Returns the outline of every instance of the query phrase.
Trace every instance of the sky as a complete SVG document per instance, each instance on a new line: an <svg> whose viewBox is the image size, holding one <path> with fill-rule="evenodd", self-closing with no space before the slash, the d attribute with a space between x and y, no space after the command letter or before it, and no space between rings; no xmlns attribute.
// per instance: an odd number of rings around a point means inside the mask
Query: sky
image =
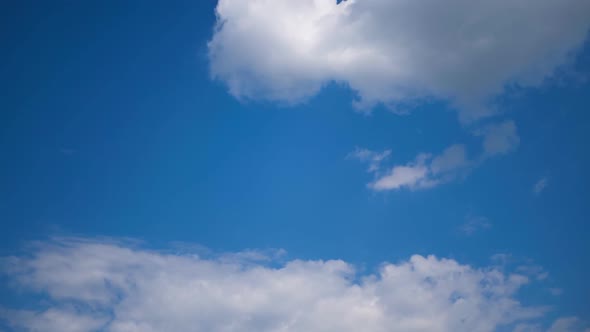
<svg viewBox="0 0 590 332"><path fill-rule="evenodd" d="M5 2L0 9L0 151L0 331L204 331L531 332L590 332L590 176L590 113L590 3L585 0L533 0L511 1L309 0L97 1Z"/></svg>

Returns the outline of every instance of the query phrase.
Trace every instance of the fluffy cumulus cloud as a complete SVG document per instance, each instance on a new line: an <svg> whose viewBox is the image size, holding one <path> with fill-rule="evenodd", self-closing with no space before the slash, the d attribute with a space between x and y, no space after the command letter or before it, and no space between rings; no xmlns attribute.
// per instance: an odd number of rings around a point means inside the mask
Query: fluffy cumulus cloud
<svg viewBox="0 0 590 332"><path fill-rule="evenodd" d="M490 124L476 131L474 135L482 137L482 145L480 155L469 157L463 144L451 145L438 155L434 155L427 153L420 153L414 160L402 165L398 165L388 168L382 166L382 162L391 154L390 149L380 153L371 150L358 148L348 156L369 164L368 172L375 174L375 180L367 185L373 190L378 191L396 190L407 188L411 190L430 188L464 176L475 167L490 158L508 153L516 149L520 141L514 121L505 121L500 123Z"/></svg>
<svg viewBox="0 0 590 332"><path fill-rule="evenodd" d="M227 85L231 94L241 99L263 99L289 104L301 102L316 94L327 84L334 83L349 87L355 94L354 104L360 110L369 111L378 103L398 112L407 111L407 106L435 98L448 102L458 110L460 119L474 135L482 138L482 152L469 157L464 144L455 144L440 152L416 154L416 158L388 168L382 167L391 153L358 149L349 155L368 163L368 171L376 176L368 186L375 191L430 188L462 177L486 159L511 152L520 144L515 124L510 120L485 126L478 120L496 113L494 101L507 87L518 86L530 87L539 85L562 65L567 64L587 38L590 25L590 2L585 0L519 0L478 1L462 0L441 1L385 0L250 0L219 0L216 7L217 23L208 45L211 76Z"/></svg>
<svg viewBox="0 0 590 332"><path fill-rule="evenodd" d="M433 97L451 101L460 112L461 120L468 121L493 113L489 100L503 91L506 85L536 86L553 73L585 39L590 25L590 2L583 0L509 0L487 1L453 0L449 1L375 0L250 0L219 0L216 10L218 23L208 46L212 76L224 82L237 98L264 99L295 103L317 94L326 83L335 82L347 85L357 94L356 106L367 111L378 102L395 109L398 104Z"/></svg>
<svg viewBox="0 0 590 332"><path fill-rule="evenodd" d="M37 308L0 309L0 317L13 327L31 331L254 331L351 331L384 332L388 331L459 332L494 331L500 327L533 325L546 310L542 307L525 307L516 300L517 289L530 281L527 277L516 273L508 273L496 268L477 269L449 259L416 256L396 264L383 264L375 274L359 275L350 264L339 260L327 261L312 261L294 260L284 263L265 264L236 256L229 260L218 257L203 258L195 255L158 252L141 249L118 242L104 242L85 239L60 239L36 245L27 255L3 258L3 271L20 289L35 292L43 297Z"/></svg>

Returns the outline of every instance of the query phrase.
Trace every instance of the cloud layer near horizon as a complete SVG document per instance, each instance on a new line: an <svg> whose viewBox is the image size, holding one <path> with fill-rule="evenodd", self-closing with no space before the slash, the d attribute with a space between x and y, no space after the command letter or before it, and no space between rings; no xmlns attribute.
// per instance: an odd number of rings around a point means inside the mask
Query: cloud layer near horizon
<svg viewBox="0 0 590 332"><path fill-rule="evenodd" d="M397 104L433 97L449 100L458 108L462 121L470 121L491 114L489 99L501 93L506 85L536 86L559 66L567 62L569 54L585 41L590 23L590 2L582 0L471 1L467 0L438 1L384 0L349 0L338 3L334 0L219 0L217 7L217 25L209 45L210 68L213 77L222 81L228 86L231 94L239 98L272 100L295 104L317 94L329 82L344 83L357 94L356 106L363 110L370 110L375 104L382 103L396 111Z"/></svg>
<svg viewBox="0 0 590 332"><path fill-rule="evenodd" d="M13 326L32 331L228 331L319 331L384 332L388 331L423 332L475 332L493 331L504 325L530 326L546 311L541 307L525 307L516 300L517 289L530 281L526 276L504 272L497 268L477 269L451 260L417 255L396 264L384 263L376 274L359 275L350 264L339 260L323 261L294 260L272 267L260 262L264 255L232 255L205 259L194 255L164 253L140 249L114 241L110 242L69 238L40 243L25 256L3 258L3 272L22 289L42 294L46 299L40 302L40 309L0 309L0 316Z"/></svg>

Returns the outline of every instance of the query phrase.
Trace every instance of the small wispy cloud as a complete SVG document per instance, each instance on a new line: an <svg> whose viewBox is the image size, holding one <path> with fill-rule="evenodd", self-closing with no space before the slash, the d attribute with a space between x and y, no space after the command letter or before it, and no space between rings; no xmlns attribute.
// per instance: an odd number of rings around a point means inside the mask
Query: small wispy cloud
<svg viewBox="0 0 590 332"><path fill-rule="evenodd" d="M520 143L520 139L517 133L517 127L513 121L505 121L505 122L489 125L474 132L475 136L483 136L483 152L481 158L484 159L491 157L508 153L516 149Z"/></svg>
<svg viewBox="0 0 590 332"><path fill-rule="evenodd" d="M475 136L483 138L481 152L477 155L469 157L465 144L455 144L451 145L438 154L419 153L413 161L387 168L382 166L384 160L390 156L390 149L382 152L377 152L357 147L348 157L360 160L369 164L368 172L374 173L375 179L367 185L373 191L384 191L404 189L416 190L434 187L454 180L463 177L480 164L490 158L508 153L514 150L518 147L520 139L517 133L516 126L512 120L488 125L473 133Z"/></svg>
<svg viewBox="0 0 590 332"><path fill-rule="evenodd" d="M391 154L391 150L385 150L380 152L374 151L364 148L356 147L355 150L349 153L346 158L349 159L356 159L364 163L368 164L367 172L371 173L376 172L381 168L381 163L388 158Z"/></svg>
<svg viewBox="0 0 590 332"><path fill-rule="evenodd" d="M523 265L517 267L516 270L518 272L541 281L546 280L549 276L549 274L542 266L530 263Z"/></svg>
<svg viewBox="0 0 590 332"><path fill-rule="evenodd" d="M548 332L569 332L582 331L589 332L590 329L586 328L584 330L584 323L577 317L561 317L555 321L547 331Z"/></svg>
<svg viewBox="0 0 590 332"><path fill-rule="evenodd" d="M76 153L77 151L75 149L63 147L59 149L59 151L60 153L66 156L70 156Z"/></svg>
<svg viewBox="0 0 590 332"><path fill-rule="evenodd" d="M440 154L435 156L425 153L418 154L414 160L403 165L398 165L391 167L383 167L382 162L390 156L390 149L379 153L364 149L357 148L347 156L363 161L369 163L368 172L375 174L375 180L367 185L369 188L376 191L383 191L407 188L411 190L428 188L451 181L457 177L463 172L467 172L473 163L466 156L465 146L461 144L456 144L450 146Z"/></svg>
<svg viewBox="0 0 590 332"><path fill-rule="evenodd" d="M505 266L512 262L513 258L511 254L505 253L499 253L492 255L490 259L495 265L500 266Z"/></svg>
<svg viewBox="0 0 590 332"><path fill-rule="evenodd" d="M543 266L536 264L533 259L526 257L516 257L510 254L494 254L491 258L497 268L504 270L509 269L513 270L519 274L536 281L547 281L550 277L549 273ZM561 289L554 288L548 290L551 292L560 292Z"/></svg>
<svg viewBox="0 0 590 332"><path fill-rule="evenodd" d="M537 195L541 194L546 188L548 184L548 180L547 177L543 177L540 179L534 184L533 189L534 194Z"/></svg>
<svg viewBox="0 0 590 332"><path fill-rule="evenodd" d="M488 218L482 216L478 216L468 215L465 219L465 223L460 226L459 229L464 235L470 236L478 232L484 231L492 227L492 225Z"/></svg>

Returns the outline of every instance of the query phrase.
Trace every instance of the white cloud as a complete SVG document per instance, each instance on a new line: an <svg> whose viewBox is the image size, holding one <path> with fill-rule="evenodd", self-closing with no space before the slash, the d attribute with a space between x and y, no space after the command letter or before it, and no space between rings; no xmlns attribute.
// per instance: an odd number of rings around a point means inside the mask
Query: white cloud
<svg viewBox="0 0 590 332"><path fill-rule="evenodd" d="M464 145L457 144L449 147L443 151L440 155L433 157L429 154L419 154L415 160L405 165L398 165L393 167L383 174L383 172L376 172L377 177L376 180L368 185L371 189L378 191L395 190L405 188L412 190L430 188L450 181L458 177L463 172L467 172L473 163L467 159Z"/></svg>
<svg viewBox="0 0 590 332"><path fill-rule="evenodd" d="M513 332L543 332L543 331L542 327L538 324L534 324L522 323L523 324L518 324L513 330Z"/></svg>
<svg viewBox="0 0 590 332"><path fill-rule="evenodd" d="M385 150L381 152L376 152L368 149L356 147L355 150L348 155L347 158L351 158L360 160L361 162L365 162L369 164L367 171L370 172L375 172L379 170L382 162L390 156L392 150Z"/></svg>
<svg viewBox="0 0 590 332"><path fill-rule="evenodd" d="M444 150L442 154L438 156L433 159L430 167L433 174L444 174L449 172L453 172L458 169L464 168L470 165L471 162L467 159L465 148L463 145L456 144L451 146Z"/></svg>
<svg viewBox="0 0 590 332"><path fill-rule="evenodd" d="M488 99L500 94L506 85L536 86L568 60L568 55L584 42L590 23L590 2L583 0L530 0L516 1L506 0L473 2L468 0L435 1L385 0L350 0L339 3L334 0L219 0L216 10L217 25L208 46L212 76L228 85L231 94L239 98L265 99L296 103L315 95L329 82L344 83L358 94L357 107L367 110L378 102L394 108L400 103L412 103L431 96L451 100L460 111L461 120L468 121L493 113Z"/></svg>
<svg viewBox="0 0 590 332"><path fill-rule="evenodd" d="M30 331L144 331L257 331L385 332L389 331L420 332L487 332L517 323L524 324L541 317L547 309L543 307L525 307L517 301L516 294L521 286L529 282L527 277L493 268L477 269L451 260L417 255L396 264L386 263L375 274L359 275L351 265L339 260L325 261L292 260L284 264L241 263L238 258L229 261L216 258L203 258L188 254L170 254L140 249L113 241L108 242L80 239L59 239L51 242L38 244L34 250L22 256L6 258L2 270L22 289L44 294L45 298L32 309L4 310L1 316L13 326Z"/></svg>
<svg viewBox="0 0 590 332"><path fill-rule="evenodd" d="M96 331L108 323L109 319L107 315L101 314L84 313L71 308L49 308L41 312L36 312L28 310L0 310L0 319L6 320L10 325L18 327L24 327L27 331L42 332L81 332Z"/></svg>
<svg viewBox="0 0 590 332"><path fill-rule="evenodd" d="M590 332L589 329L583 329L582 325L583 325L579 318L575 317L562 317L555 320L551 326L547 329L543 329L539 324L530 324L526 323L518 324L512 332L583 332Z"/></svg>
<svg viewBox="0 0 590 332"><path fill-rule="evenodd" d="M514 260L513 256L511 254L501 253L497 253L491 256L492 263L493 261L498 267L502 267L506 266Z"/></svg>
<svg viewBox="0 0 590 332"><path fill-rule="evenodd" d="M549 277L549 273L541 266L529 263L530 264L521 265L516 268L518 272L541 281L541 280L545 280Z"/></svg>
<svg viewBox="0 0 590 332"><path fill-rule="evenodd" d="M358 148L350 154L360 160L370 162L369 172L374 173L376 179L367 186L376 191L398 190L405 188L412 190L429 188L452 181L465 175L487 159L507 153L516 149L520 140L516 130L516 126L512 120L487 125L473 133L482 137L482 150L477 157L469 158L466 151L466 147L462 144L455 144L448 147L440 154L436 156L424 153L418 154L415 160L403 165L397 165L383 171L382 161L391 154L389 149L380 154L369 150Z"/></svg>
<svg viewBox="0 0 590 332"><path fill-rule="evenodd" d="M547 271L541 266L535 263L531 258L523 257L515 257L509 254L494 254L491 258L495 265L495 267L501 270L505 270L510 269L516 271L517 273L525 276L532 280L541 281L545 281L549 279L549 272ZM555 295L560 295L555 293L563 291L558 288L551 288L547 290Z"/></svg>
<svg viewBox="0 0 590 332"><path fill-rule="evenodd" d="M404 165L398 165L393 167L386 171L382 171L378 163L378 167L370 168L375 174L377 178L367 186L376 191L396 190L398 189L407 188L412 190L430 188L450 181L456 178L463 172L466 172L475 164L466 157L465 145L456 144L447 148L439 155L434 157L430 154L419 154L415 160Z"/></svg>
<svg viewBox="0 0 590 332"><path fill-rule="evenodd" d="M564 317L556 320L553 324L546 332L569 332L582 331L581 322L577 317Z"/></svg>
<svg viewBox="0 0 590 332"><path fill-rule="evenodd" d="M543 177L536 182L533 188L533 192L538 195L547 187L548 183L548 179L545 177Z"/></svg>
<svg viewBox="0 0 590 332"><path fill-rule="evenodd" d="M520 139L517 133L516 126L513 121L505 121L503 122L489 125L475 132L476 135L484 137L482 158L487 158L498 155L505 154L512 151L517 148L520 142Z"/></svg>
<svg viewBox="0 0 590 332"><path fill-rule="evenodd" d="M460 227L460 231L464 234L468 236L475 234L477 232L482 231L488 229L492 227L492 225L486 217L469 215L465 219L465 223Z"/></svg>
<svg viewBox="0 0 590 332"><path fill-rule="evenodd" d="M429 168L425 163L431 157L428 155L419 155L414 162L408 164L403 166L395 166L386 174L380 177L374 182L368 185L369 187L377 191L397 189L406 187L411 189L428 187L436 184L429 180Z"/></svg>

